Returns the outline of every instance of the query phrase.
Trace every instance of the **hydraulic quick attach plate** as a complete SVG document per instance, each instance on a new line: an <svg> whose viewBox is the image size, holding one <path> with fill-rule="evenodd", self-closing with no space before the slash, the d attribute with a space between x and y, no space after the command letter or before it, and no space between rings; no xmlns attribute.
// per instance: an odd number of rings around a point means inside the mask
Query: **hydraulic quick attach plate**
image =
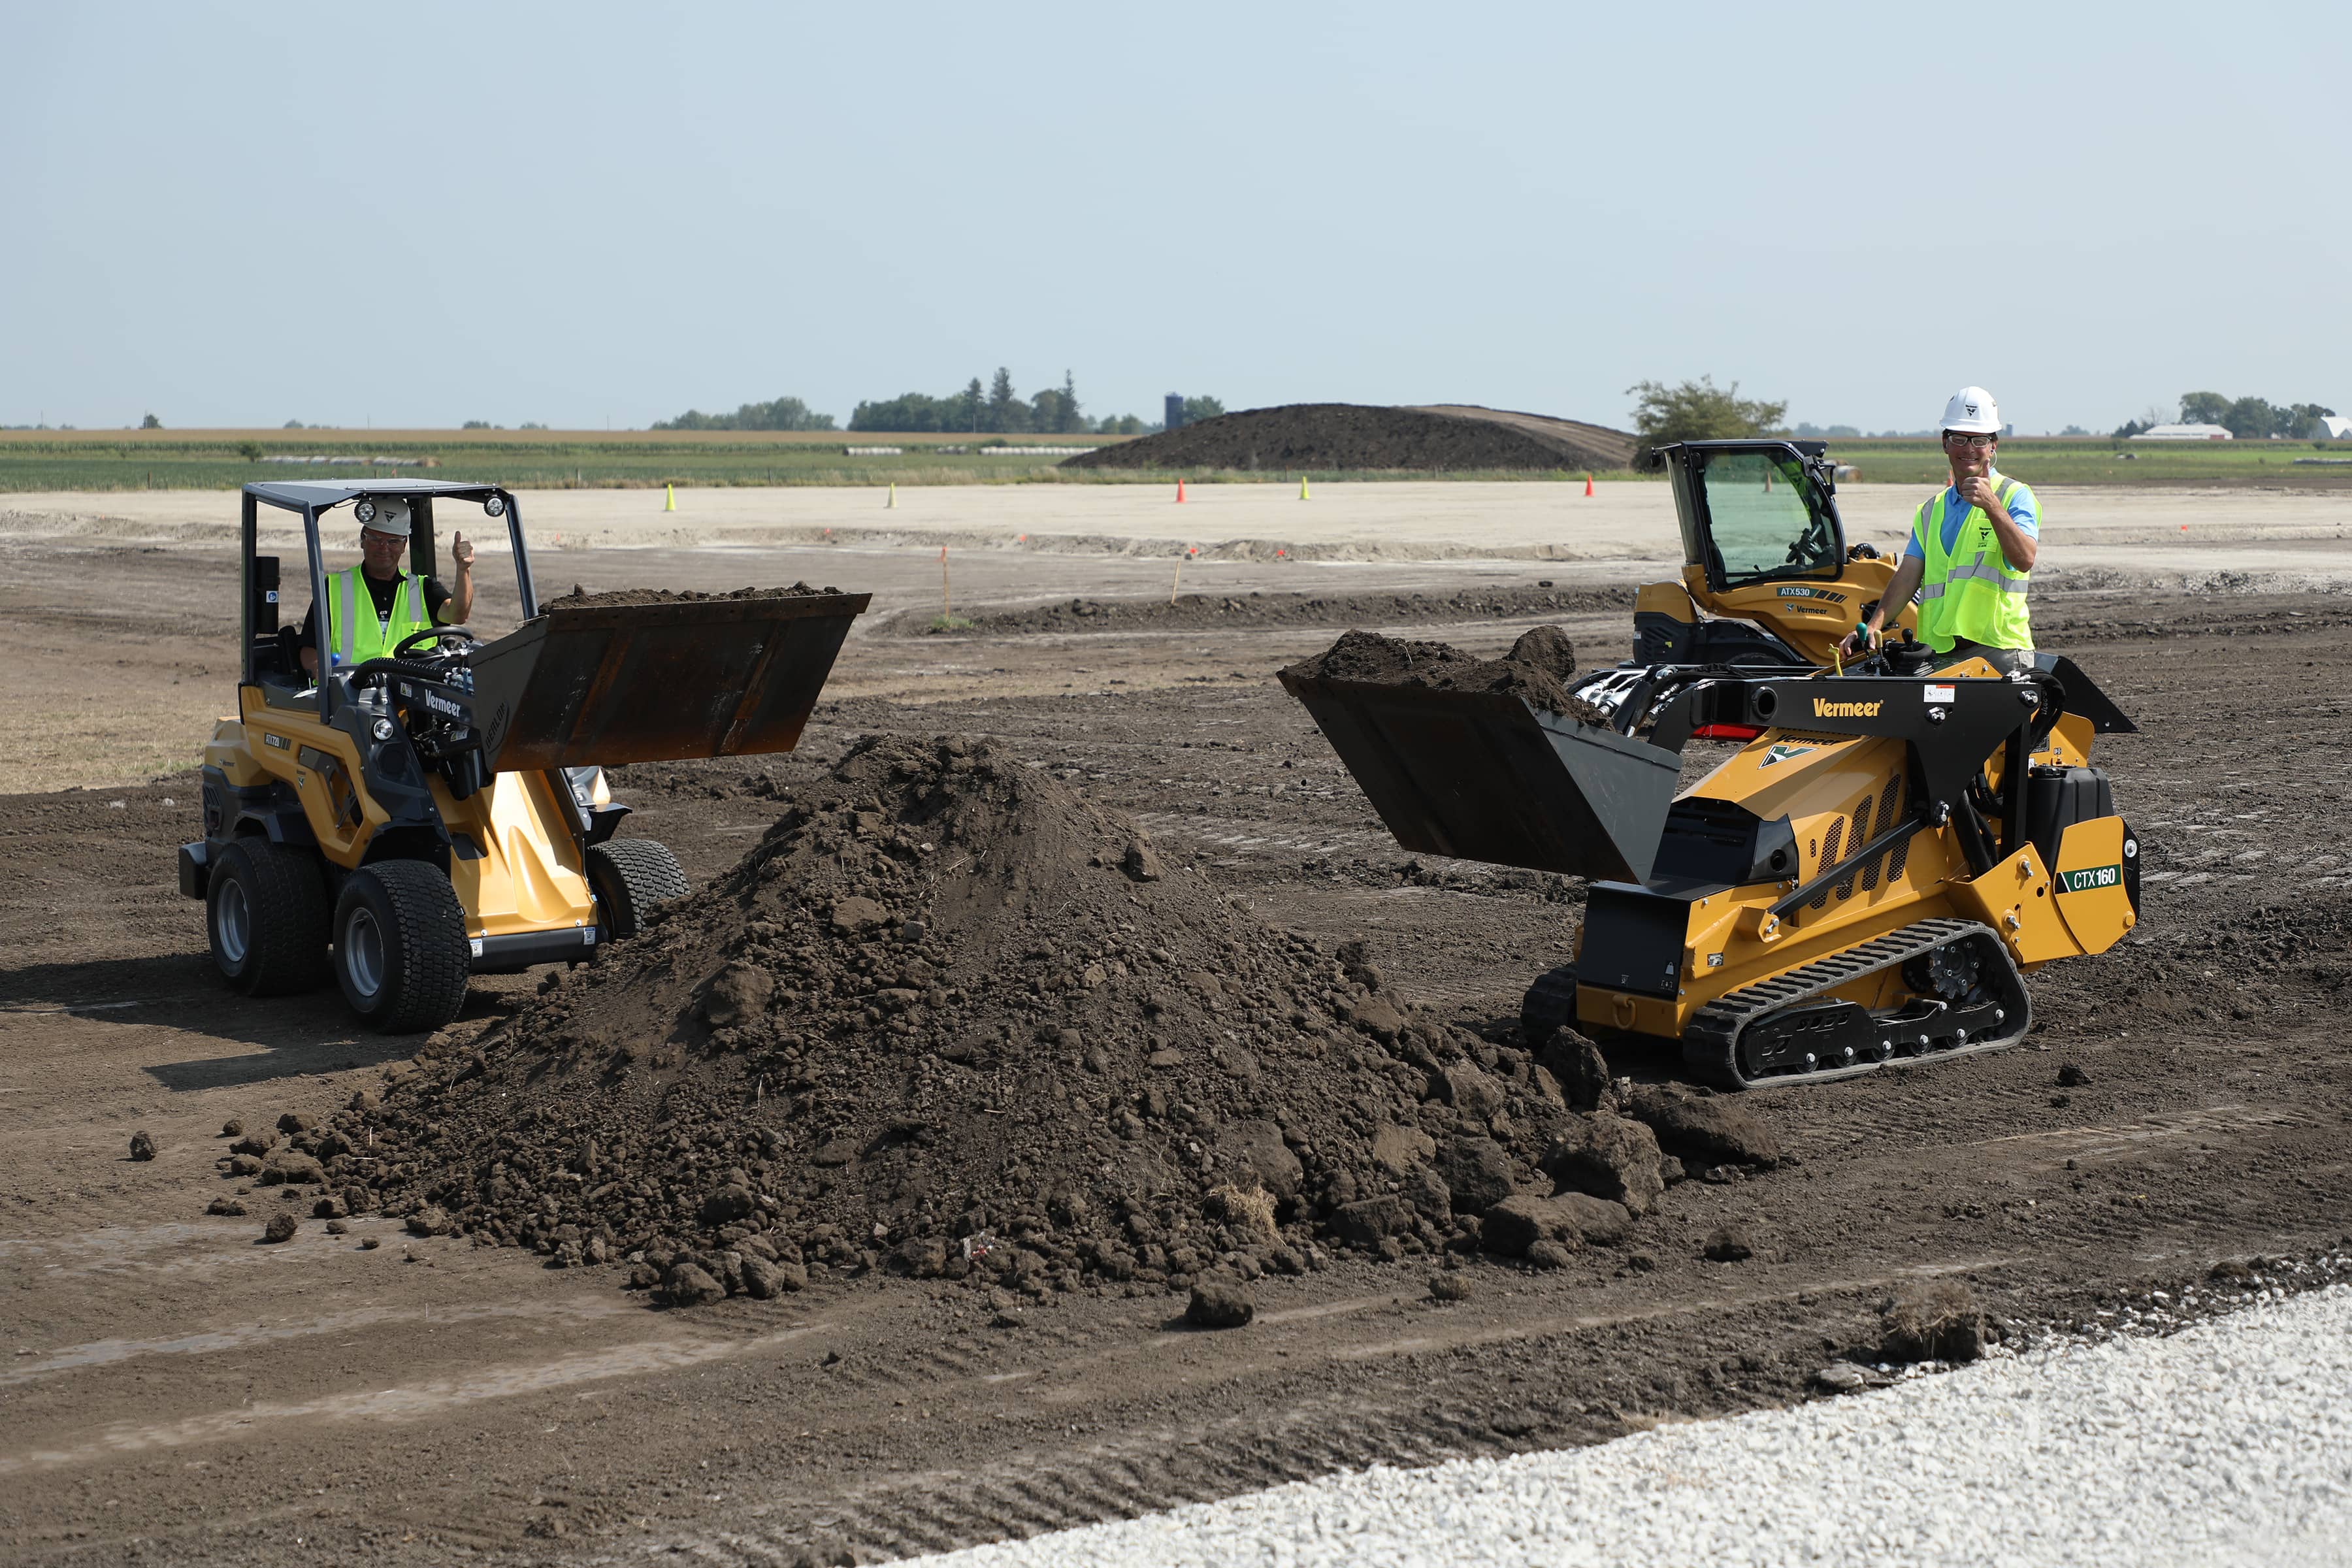
<svg viewBox="0 0 2352 1568"><path fill-rule="evenodd" d="M1922 921L1730 993L1698 1009L1683 1035L1685 1064L1705 1081L1730 1089L1831 1081L1860 1075L1898 1060L1945 1058L2000 1048L2021 1039L2032 1025L2030 994L2002 942L1992 930L1975 921L1948 919ZM1916 998L1896 1009L1877 1013L1826 994L1915 960L1958 994Z"/></svg>

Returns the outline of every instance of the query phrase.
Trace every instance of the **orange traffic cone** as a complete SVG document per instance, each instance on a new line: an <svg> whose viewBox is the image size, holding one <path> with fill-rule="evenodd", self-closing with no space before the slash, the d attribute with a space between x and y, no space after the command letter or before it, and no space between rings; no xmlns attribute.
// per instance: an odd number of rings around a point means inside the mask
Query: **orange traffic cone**
<svg viewBox="0 0 2352 1568"><path fill-rule="evenodd" d="M1184 480L1181 479L1178 482L1176 492L1176 500L1180 505L1185 501L1185 490Z"/></svg>
<svg viewBox="0 0 2352 1568"><path fill-rule="evenodd" d="M1584 494L1587 498L1594 497L1595 491L1592 475L1588 471L1585 480Z"/></svg>

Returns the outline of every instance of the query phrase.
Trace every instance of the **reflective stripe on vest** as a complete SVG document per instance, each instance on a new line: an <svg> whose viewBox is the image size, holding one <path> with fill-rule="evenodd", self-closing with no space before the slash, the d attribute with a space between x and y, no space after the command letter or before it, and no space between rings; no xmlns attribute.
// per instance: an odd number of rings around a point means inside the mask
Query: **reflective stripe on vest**
<svg viewBox="0 0 2352 1568"><path fill-rule="evenodd" d="M393 597L390 615L380 618L375 615L373 597L362 586L362 566L355 565L336 575L330 595L331 638L336 662L348 668L373 658L388 656L403 638L431 625L425 605L422 581L414 574L404 574Z"/></svg>
<svg viewBox="0 0 2352 1568"><path fill-rule="evenodd" d="M2032 646L2026 604L2030 574L2010 568L1984 510L1971 506L1959 521L1949 552L1943 545L1942 523L1946 492L1939 492L1915 513L1915 532L1923 554L1923 584L1919 592L1919 633L1939 653L1964 640L1996 647L2031 649ZM1996 484L1996 497L2004 507L2023 486L2003 476Z"/></svg>

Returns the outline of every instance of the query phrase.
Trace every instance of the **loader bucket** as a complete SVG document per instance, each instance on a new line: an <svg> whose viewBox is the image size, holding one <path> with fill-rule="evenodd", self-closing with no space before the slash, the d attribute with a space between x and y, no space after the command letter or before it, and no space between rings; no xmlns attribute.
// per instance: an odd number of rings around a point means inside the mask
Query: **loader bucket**
<svg viewBox="0 0 2352 1568"><path fill-rule="evenodd" d="M487 763L493 771L509 772L785 752L795 746L854 617L867 607L869 595L825 594L549 610L474 654L475 700Z"/></svg>
<svg viewBox="0 0 2352 1568"><path fill-rule="evenodd" d="M1306 707L1402 847L1406 849L1599 879L1646 881L1677 784L1680 757L1647 743L1534 708L1517 696L1294 676L1285 671L1281 681Z"/></svg>

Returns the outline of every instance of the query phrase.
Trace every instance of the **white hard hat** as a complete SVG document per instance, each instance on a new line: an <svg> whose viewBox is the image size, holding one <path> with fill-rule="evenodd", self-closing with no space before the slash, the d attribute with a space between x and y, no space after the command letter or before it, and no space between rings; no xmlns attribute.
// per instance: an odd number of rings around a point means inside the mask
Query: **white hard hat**
<svg viewBox="0 0 2352 1568"><path fill-rule="evenodd" d="M373 496L362 498L355 509L355 514L363 529L405 539L411 536L411 511L407 501L398 497Z"/></svg>
<svg viewBox="0 0 2352 1568"><path fill-rule="evenodd" d="M1991 394L1980 387L1970 385L1954 394L1946 405L1941 426L1942 430L1967 433L1999 434L2001 428L1997 405Z"/></svg>

